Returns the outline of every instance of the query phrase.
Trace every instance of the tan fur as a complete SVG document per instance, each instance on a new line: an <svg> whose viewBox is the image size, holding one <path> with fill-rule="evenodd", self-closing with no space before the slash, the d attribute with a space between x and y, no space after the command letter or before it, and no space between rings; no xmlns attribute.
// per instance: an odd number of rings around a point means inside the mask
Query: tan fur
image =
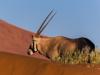
<svg viewBox="0 0 100 75"><path fill-rule="evenodd" d="M48 57L52 60L53 60L57 57L61 56L61 53L63 55L67 53L68 51L72 52L76 49L76 45L74 41L70 41L66 39L69 39L62 36L50 37L36 37L38 36L34 37L36 36L33 37L34 43L34 47L35 49L37 44L37 50L42 54Z"/></svg>

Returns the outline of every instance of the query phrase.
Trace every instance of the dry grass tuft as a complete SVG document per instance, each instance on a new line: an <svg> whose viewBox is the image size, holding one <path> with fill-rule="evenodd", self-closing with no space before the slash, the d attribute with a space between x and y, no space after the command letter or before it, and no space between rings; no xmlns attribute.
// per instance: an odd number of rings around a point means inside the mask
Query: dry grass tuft
<svg viewBox="0 0 100 75"><path fill-rule="evenodd" d="M89 57L90 56L90 63L96 64L100 63L100 53L98 52L94 53L96 52L91 52L93 53L89 54L89 52L84 51L86 52L82 51L80 54L79 50L75 51L74 53L68 52L64 55L66 56L59 57L58 56L55 60L61 63L68 64L87 64L89 60L88 56ZM96 55L95 56L95 54L96 54Z"/></svg>

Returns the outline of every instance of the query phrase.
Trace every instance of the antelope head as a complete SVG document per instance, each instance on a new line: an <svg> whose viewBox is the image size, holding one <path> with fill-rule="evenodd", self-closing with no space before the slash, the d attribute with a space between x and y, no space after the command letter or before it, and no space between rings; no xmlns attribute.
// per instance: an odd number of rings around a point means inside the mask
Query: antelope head
<svg viewBox="0 0 100 75"><path fill-rule="evenodd" d="M31 55L35 52L42 49L39 49L42 47L39 47L41 43L43 43L44 42L46 38L42 36L41 35L42 32L46 27L55 15L56 13L53 12L53 9L47 16L40 26L36 33L32 36L32 42L29 48L27 53L30 55ZM43 40L44 40L44 41L43 42Z"/></svg>

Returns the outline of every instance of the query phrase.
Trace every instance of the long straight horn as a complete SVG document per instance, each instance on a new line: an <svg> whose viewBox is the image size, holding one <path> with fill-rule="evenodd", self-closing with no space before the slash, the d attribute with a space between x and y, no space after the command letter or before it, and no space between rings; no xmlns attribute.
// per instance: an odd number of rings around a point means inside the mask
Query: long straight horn
<svg viewBox="0 0 100 75"><path fill-rule="evenodd" d="M53 18L54 17L56 13L54 13L46 23L44 26L45 27L41 27L43 28L38 32L41 33L49 23Z"/></svg>
<svg viewBox="0 0 100 75"><path fill-rule="evenodd" d="M53 10L52 10L45 19L42 23L38 30L37 29L37 34L40 34L40 32L43 26L49 17L53 12Z"/></svg>

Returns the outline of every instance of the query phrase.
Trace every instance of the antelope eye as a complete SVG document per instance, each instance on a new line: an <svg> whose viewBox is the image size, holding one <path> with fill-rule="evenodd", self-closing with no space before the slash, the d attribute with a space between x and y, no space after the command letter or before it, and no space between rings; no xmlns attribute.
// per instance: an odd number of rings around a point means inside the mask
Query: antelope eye
<svg viewBox="0 0 100 75"><path fill-rule="evenodd" d="M37 41L35 40L33 39L33 41Z"/></svg>

